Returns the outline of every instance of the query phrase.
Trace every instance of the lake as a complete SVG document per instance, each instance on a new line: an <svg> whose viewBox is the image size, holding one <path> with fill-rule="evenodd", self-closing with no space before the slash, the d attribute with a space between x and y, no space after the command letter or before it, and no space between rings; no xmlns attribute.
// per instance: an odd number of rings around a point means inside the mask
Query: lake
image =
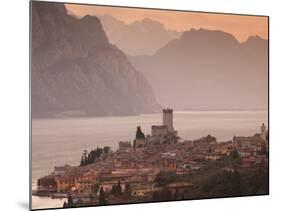
<svg viewBox="0 0 281 211"><path fill-rule="evenodd" d="M97 147L110 146L113 150L117 148L119 141L133 141L135 136L137 126L141 126L143 132L146 134L151 134L151 125L162 125L162 113L156 114L149 114L134 116L99 117L83 118L53 119L32 119L32 188L36 189L36 182L39 177L44 176L51 172L55 166L68 164L73 165L79 164L82 152L86 149L90 150ZM259 132L260 127L263 122L268 125L268 111L183 111L181 112L174 112L174 129L178 131L178 135L183 140L193 140L209 134L213 135L220 141L226 141L231 140L234 135L245 136L249 136ZM47 198L33 197L33 208L41 208L62 206L63 201L58 199L54 200Z"/></svg>

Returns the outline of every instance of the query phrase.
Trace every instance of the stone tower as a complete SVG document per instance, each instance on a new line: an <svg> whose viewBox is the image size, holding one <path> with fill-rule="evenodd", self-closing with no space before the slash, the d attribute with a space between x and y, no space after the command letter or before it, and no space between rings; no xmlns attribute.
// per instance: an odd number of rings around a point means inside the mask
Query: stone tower
<svg viewBox="0 0 281 211"><path fill-rule="evenodd" d="M163 125L167 126L169 132L174 132L173 125L173 110L168 108L167 109L163 109Z"/></svg>
<svg viewBox="0 0 281 211"><path fill-rule="evenodd" d="M260 135L261 133L261 137L265 142L266 138L266 127L264 123L263 123L261 127L261 131Z"/></svg>

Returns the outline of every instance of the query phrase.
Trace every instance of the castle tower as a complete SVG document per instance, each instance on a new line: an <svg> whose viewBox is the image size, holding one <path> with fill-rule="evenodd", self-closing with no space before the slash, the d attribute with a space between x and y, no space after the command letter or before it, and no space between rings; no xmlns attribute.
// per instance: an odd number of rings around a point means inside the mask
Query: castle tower
<svg viewBox="0 0 281 211"><path fill-rule="evenodd" d="M263 140L265 141L266 139L266 127L264 123L263 123L261 127L261 133L260 133Z"/></svg>
<svg viewBox="0 0 281 211"><path fill-rule="evenodd" d="M163 125L167 126L169 132L174 132L173 125L173 110L168 108L167 109L163 109Z"/></svg>

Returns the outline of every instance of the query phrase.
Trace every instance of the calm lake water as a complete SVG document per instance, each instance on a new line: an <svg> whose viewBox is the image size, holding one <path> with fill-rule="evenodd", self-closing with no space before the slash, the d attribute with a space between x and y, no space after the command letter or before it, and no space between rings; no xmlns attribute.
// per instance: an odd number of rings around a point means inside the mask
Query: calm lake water
<svg viewBox="0 0 281 211"><path fill-rule="evenodd" d="M55 166L67 164L74 165L79 164L81 155L84 149L90 150L98 147L109 146L113 149L117 149L119 141L133 141L137 126L140 126L145 134L151 134L151 125L158 125L162 124L162 113L157 114L152 114L133 116L107 117L85 118L61 119L32 119L32 188L36 189L36 182L39 177L46 175L52 171ZM196 139L209 134L213 135L220 141L224 141L231 140L234 135L248 136L258 132L263 121L268 126L268 111L184 111L182 112L174 112L174 129L178 131L178 135L184 140L189 140ZM33 208L60 207L64 204L62 200L53 200L46 198L33 197Z"/></svg>

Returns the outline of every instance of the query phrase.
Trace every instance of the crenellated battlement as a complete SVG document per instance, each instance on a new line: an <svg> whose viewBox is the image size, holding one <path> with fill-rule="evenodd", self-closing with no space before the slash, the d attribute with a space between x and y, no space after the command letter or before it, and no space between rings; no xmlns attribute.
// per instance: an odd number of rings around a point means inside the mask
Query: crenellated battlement
<svg viewBox="0 0 281 211"><path fill-rule="evenodd" d="M172 114L173 113L173 109L166 108L168 109L163 109L163 114L166 113L171 113Z"/></svg>
<svg viewBox="0 0 281 211"><path fill-rule="evenodd" d="M173 132L174 131L173 126L173 109L172 109L166 108L168 109L163 109L163 125L167 126L169 132Z"/></svg>

